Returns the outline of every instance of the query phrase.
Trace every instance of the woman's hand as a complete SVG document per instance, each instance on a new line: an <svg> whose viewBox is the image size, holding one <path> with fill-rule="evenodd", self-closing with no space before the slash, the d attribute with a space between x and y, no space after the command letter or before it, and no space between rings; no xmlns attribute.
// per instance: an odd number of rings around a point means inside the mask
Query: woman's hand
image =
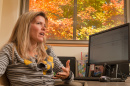
<svg viewBox="0 0 130 86"><path fill-rule="evenodd" d="M69 66L70 61L69 59L66 63L66 67L64 67L60 68L64 71L62 72L58 72L55 76L55 77L52 78L54 79L60 79L58 78L63 79L69 78L68 77L70 73L70 64Z"/></svg>

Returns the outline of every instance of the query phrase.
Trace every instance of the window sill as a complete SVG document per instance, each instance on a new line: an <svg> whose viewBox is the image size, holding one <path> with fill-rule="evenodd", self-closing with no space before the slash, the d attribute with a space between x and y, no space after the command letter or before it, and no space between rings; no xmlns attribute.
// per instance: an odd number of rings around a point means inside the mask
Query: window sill
<svg viewBox="0 0 130 86"><path fill-rule="evenodd" d="M63 41L59 40L61 41L57 40L59 41L47 41L47 44L53 46L57 46L70 47L88 47L88 41L86 40L61 40Z"/></svg>
<svg viewBox="0 0 130 86"><path fill-rule="evenodd" d="M88 44L84 45L86 44L52 44L46 43L49 45L53 46L57 46L70 47L88 47Z"/></svg>

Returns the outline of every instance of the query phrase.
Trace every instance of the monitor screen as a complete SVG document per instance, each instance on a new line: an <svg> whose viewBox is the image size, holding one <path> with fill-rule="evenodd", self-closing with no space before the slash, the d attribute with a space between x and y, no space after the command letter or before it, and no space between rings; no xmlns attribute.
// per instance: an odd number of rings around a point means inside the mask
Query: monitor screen
<svg viewBox="0 0 130 86"><path fill-rule="evenodd" d="M110 29L105 31L100 32L96 34L90 35L89 38L89 64L103 64L105 63L110 64L114 64L129 62L129 40L130 42L129 37L130 39L129 34L130 24L126 23L128 24L121 25Z"/></svg>

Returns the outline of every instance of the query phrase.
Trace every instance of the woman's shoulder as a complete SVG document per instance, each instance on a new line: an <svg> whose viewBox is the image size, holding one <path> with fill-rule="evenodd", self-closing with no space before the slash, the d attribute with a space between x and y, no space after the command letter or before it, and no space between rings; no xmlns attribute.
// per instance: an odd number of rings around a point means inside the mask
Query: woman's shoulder
<svg viewBox="0 0 130 86"><path fill-rule="evenodd" d="M45 46L46 49L51 48L52 48L52 46L47 44Z"/></svg>
<svg viewBox="0 0 130 86"><path fill-rule="evenodd" d="M47 54L50 55L50 54L52 50L50 49L52 49L50 45L47 45L45 46Z"/></svg>
<svg viewBox="0 0 130 86"><path fill-rule="evenodd" d="M10 42L11 43L7 43L0 49L3 50L11 50L14 45L14 43Z"/></svg>

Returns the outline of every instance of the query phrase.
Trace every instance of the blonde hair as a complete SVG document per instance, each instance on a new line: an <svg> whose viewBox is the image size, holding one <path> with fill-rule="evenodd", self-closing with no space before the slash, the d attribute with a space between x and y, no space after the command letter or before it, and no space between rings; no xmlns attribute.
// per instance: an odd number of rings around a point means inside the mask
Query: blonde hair
<svg viewBox="0 0 130 86"><path fill-rule="evenodd" d="M29 56L27 52L28 52L31 43L30 42L30 34L29 36L30 28L30 24L33 19L37 16L43 16L45 18L46 26L49 26L47 25L48 21L48 20L44 12L40 11L41 12L37 12L31 11L32 12L28 12L21 15L17 21L14 28L10 38L8 42L13 42L16 47L18 52L21 57L21 58L25 59ZM46 58L47 54L45 48L45 37L42 39L44 40L43 43L38 43L36 51L37 51L38 57L38 62L40 62Z"/></svg>

